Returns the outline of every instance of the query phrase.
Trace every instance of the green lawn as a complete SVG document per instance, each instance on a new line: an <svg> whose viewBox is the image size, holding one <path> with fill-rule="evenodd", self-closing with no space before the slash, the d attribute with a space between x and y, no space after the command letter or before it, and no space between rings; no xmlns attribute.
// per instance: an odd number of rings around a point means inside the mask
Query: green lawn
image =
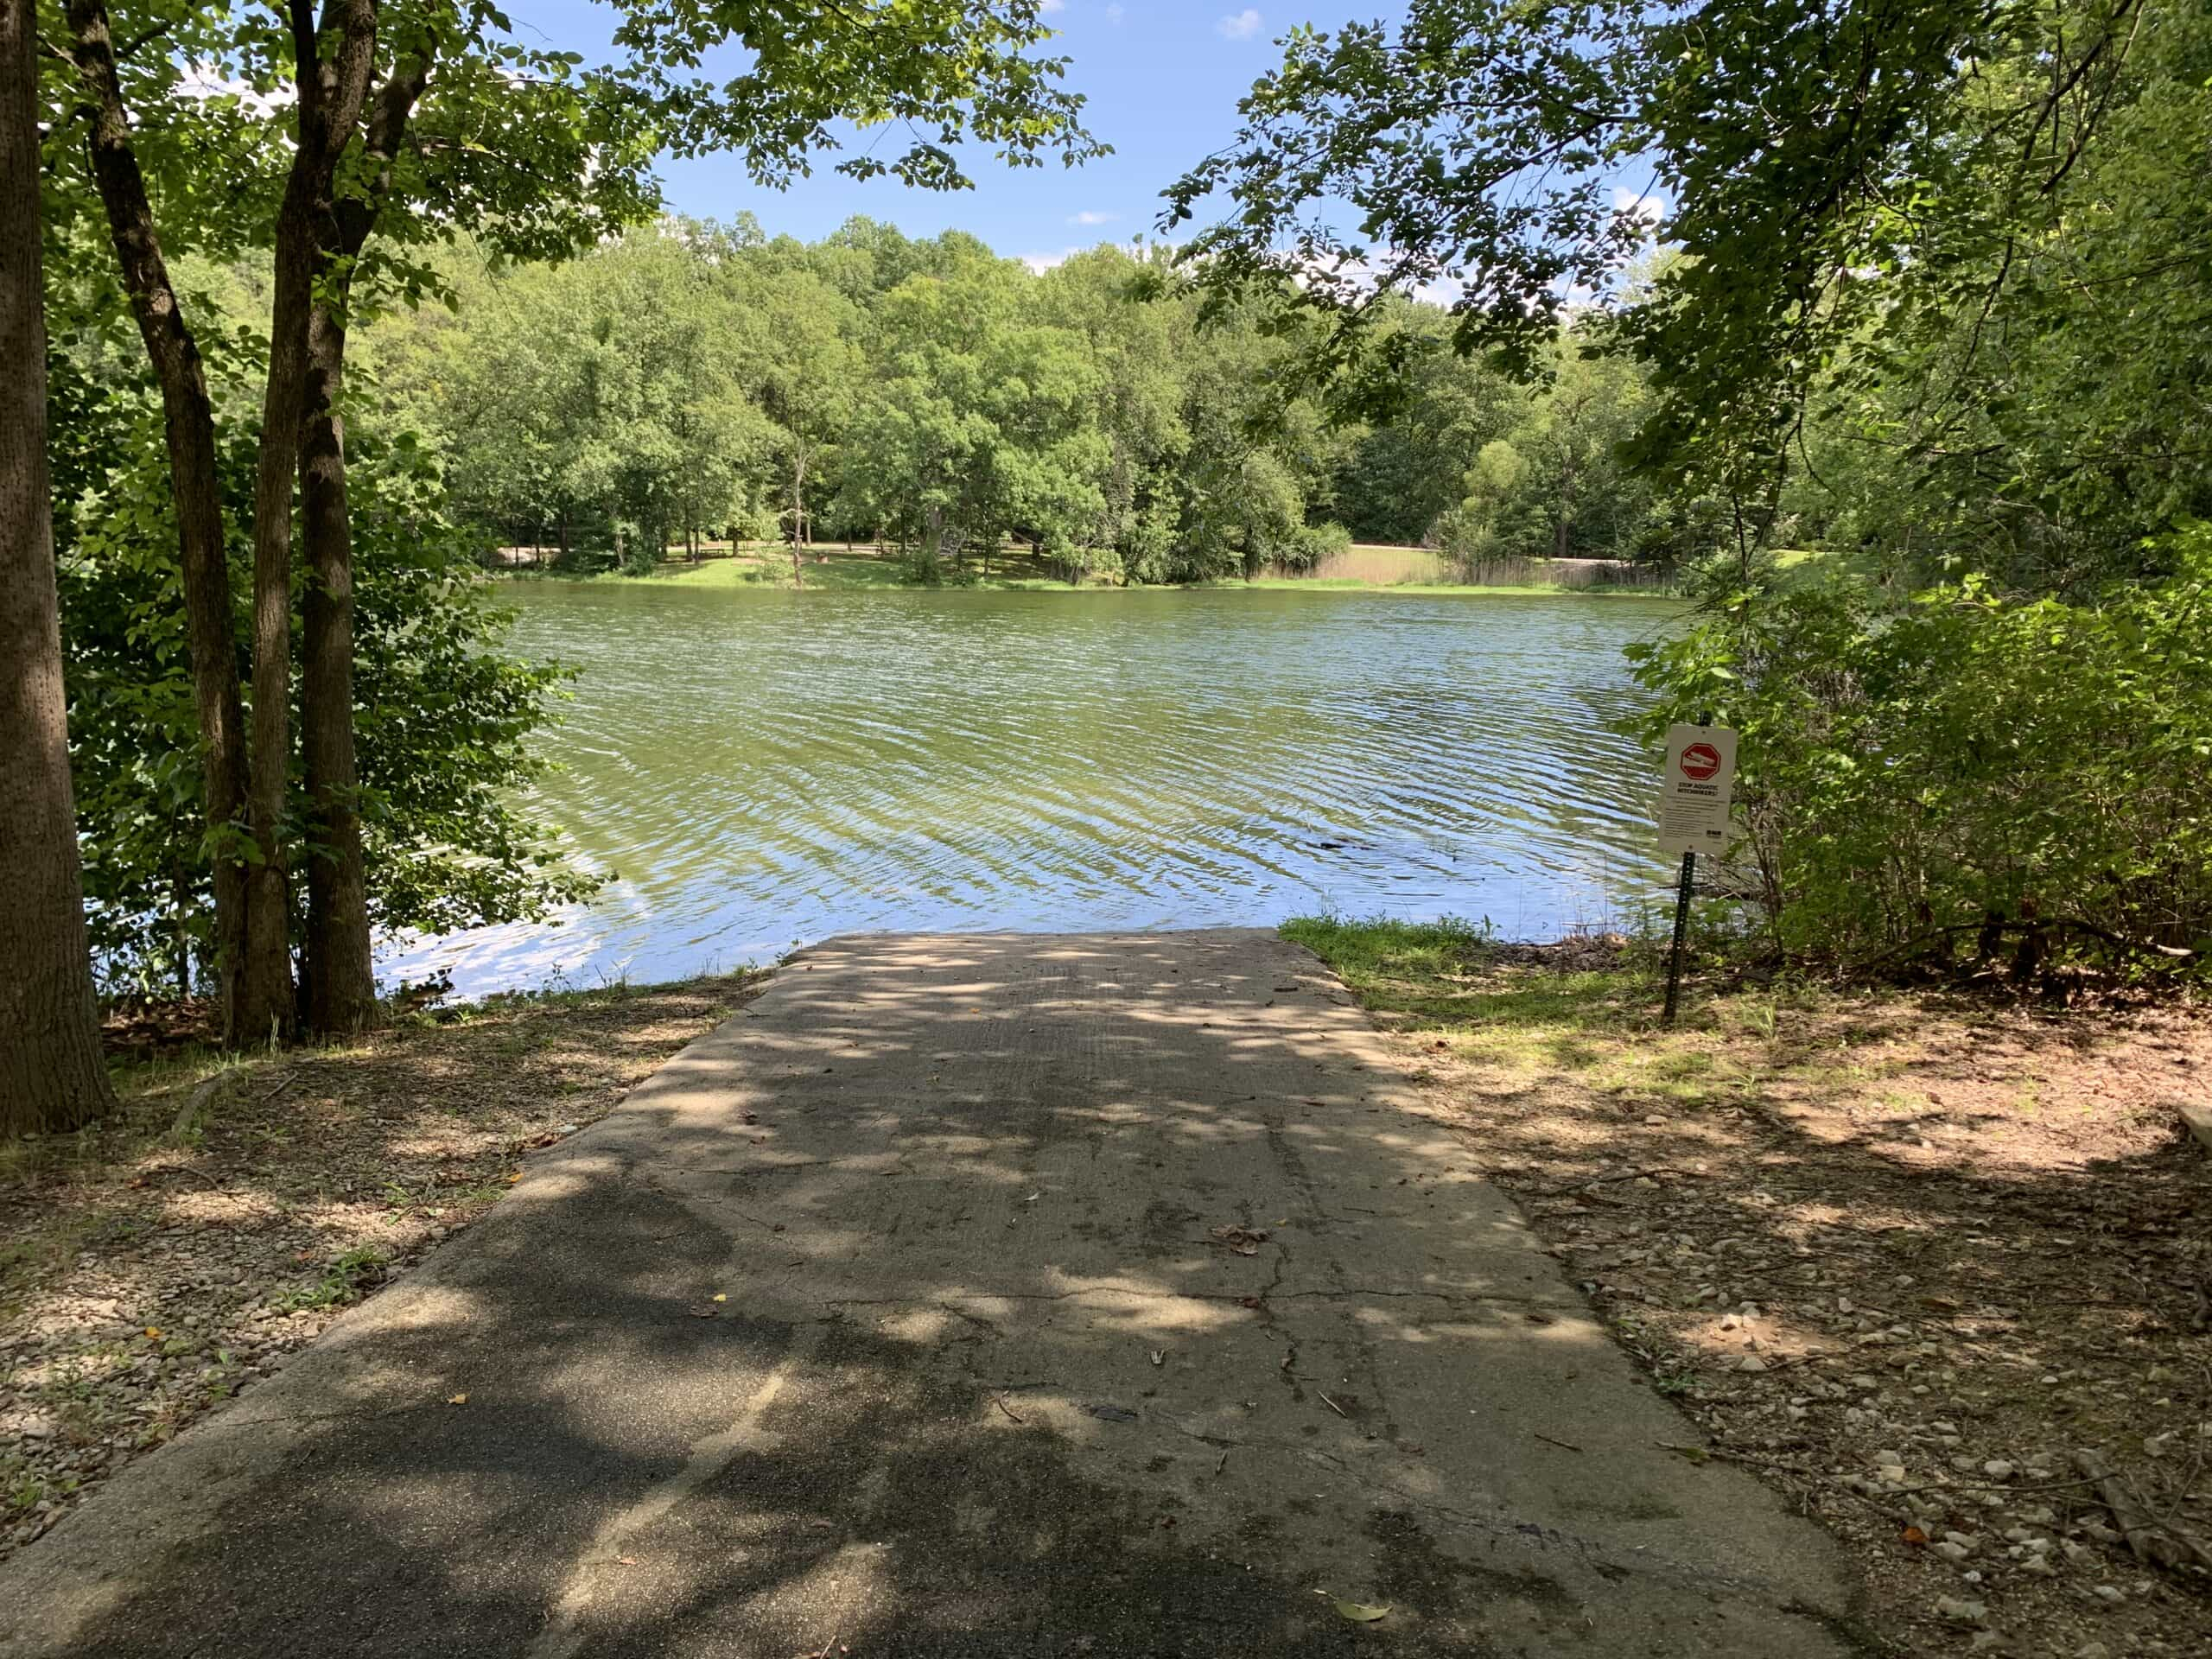
<svg viewBox="0 0 2212 1659"><path fill-rule="evenodd" d="M789 549L779 545L742 548L733 554L719 546L698 564L672 558L646 577L626 576L614 570L574 575L520 569L511 573L522 579L542 575L561 580L631 580L696 588L837 591L906 587L898 563L866 545L849 551L834 543L809 550L795 577ZM1672 597L1661 590L1539 585L1486 585L1338 578L1264 576L1249 582L1231 578L1185 585L1192 588L1341 593L1357 591L1413 594L1556 595L1572 594L1643 599ZM993 557L993 575L971 575L961 588L994 591L1096 591L1113 584L1090 580L1073 588L1032 555L1008 551Z"/></svg>

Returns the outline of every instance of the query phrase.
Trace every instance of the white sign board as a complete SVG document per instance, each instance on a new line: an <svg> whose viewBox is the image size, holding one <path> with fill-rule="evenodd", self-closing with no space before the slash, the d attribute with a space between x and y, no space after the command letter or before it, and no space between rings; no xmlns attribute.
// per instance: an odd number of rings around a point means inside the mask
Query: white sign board
<svg viewBox="0 0 2212 1659"><path fill-rule="evenodd" d="M1658 809L1661 851L1668 854L1723 852L1731 840L1731 810L1738 733L1729 728L1676 724L1669 729L1664 776Z"/></svg>

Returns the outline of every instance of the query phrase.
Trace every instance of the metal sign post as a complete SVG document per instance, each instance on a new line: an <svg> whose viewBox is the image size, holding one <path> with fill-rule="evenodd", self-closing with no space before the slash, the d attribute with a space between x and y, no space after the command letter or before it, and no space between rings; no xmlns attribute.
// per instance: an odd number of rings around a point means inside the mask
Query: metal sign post
<svg viewBox="0 0 2212 1659"><path fill-rule="evenodd" d="M1681 968L1699 851L1724 851L1729 840L1738 734L1732 729L1700 724L1673 726L1669 732L1666 766L1658 811L1661 850L1682 855L1662 1024L1671 1026L1676 1018Z"/></svg>
<svg viewBox="0 0 2212 1659"><path fill-rule="evenodd" d="M1662 1025L1672 1027L1676 1016L1682 960L1694 887L1696 852L1686 851L1682 855L1662 1014Z"/></svg>

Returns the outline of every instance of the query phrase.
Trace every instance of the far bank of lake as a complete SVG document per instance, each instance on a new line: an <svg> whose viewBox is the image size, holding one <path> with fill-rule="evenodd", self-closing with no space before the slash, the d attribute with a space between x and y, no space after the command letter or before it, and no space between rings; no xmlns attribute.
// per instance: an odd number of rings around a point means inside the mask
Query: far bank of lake
<svg viewBox="0 0 2212 1659"><path fill-rule="evenodd" d="M776 591L651 580L513 582L518 648L581 670L540 802L588 866L615 877L594 903L549 926L487 929L390 954L386 972L415 976L447 964L464 995L544 983L659 980L772 959L796 943L857 929L1048 930L1264 924L1315 911L1485 919L1506 937L1538 937L1616 917L1664 886L1646 814L1648 757L1612 728L1636 700L1620 647L1671 628L1681 607L1575 595L1255 589Z"/></svg>

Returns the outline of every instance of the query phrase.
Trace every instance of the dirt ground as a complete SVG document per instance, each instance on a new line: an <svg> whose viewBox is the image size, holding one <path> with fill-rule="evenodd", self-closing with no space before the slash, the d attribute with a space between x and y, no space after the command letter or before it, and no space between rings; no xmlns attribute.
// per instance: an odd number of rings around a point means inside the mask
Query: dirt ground
<svg viewBox="0 0 2212 1659"><path fill-rule="evenodd" d="M1651 1380L1703 1428L1710 1450L1770 1481L1849 1545L1863 1572L1872 1626L1903 1654L1987 1653L2087 1659L2212 1651L2212 1160L2180 1130L2176 1102L2212 1098L2212 1016L2177 1005L2056 1009L1936 994L1694 987L1681 1030L1657 1029L1656 988L1606 942L1501 950L1446 931L1304 925L1293 933L1332 961L1465 1127L1471 1153L1516 1196ZM188 1061L142 1066L124 1118L85 1135L25 1143L0 1161L0 1557L40 1535L108 1473L287 1363L333 1316L494 1203L527 1154L601 1116L629 1086L747 999L758 982L731 979L511 1004L385 1033L352 1051L262 1058L214 1074Z"/></svg>
<svg viewBox="0 0 2212 1659"><path fill-rule="evenodd" d="M1459 1110L1477 1156L1513 1192L1651 1378L1707 1432L1712 1452L1755 1470L1852 1547L1864 1573L1873 1624L1902 1652L2047 1655L2073 1659L2212 1653L2212 1159L2181 1130L2175 1103L2212 1096L2212 1019L2187 1007L2046 1009L1953 995L1694 988L1681 1030L1656 1027L1657 987L1620 965L1619 941L1501 950L1446 933L1312 925L1293 931L1336 962L1428 1082Z"/></svg>
<svg viewBox="0 0 2212 1659"><path fill-rule="evenodd" d="M634 1084L751 996L760 982L742 976L505 1001L437 1023L425 1018L346 1049L279 1054L213 1069L203 1058L142 1060L125 1078L126 1111L82 1135L30 1141L0 1149L0 1560L46 1531L111 1473L170 1438L212 1406L279 1370L340 1312L485 1211L519 1174L520 1160L601 1116ZM117 1023L115 1052L143 1054L175 1033L171 1024L143 1018Z"/></svg>

